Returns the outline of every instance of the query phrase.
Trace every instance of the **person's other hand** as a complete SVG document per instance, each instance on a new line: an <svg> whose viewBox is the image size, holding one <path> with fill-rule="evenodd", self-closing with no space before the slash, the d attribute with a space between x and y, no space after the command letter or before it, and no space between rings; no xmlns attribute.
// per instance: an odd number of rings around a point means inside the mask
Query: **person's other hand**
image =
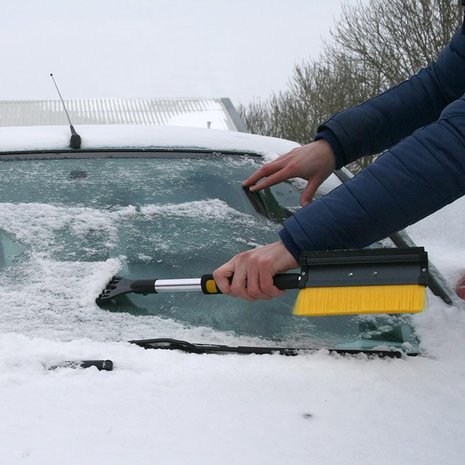
<svg viewBox="0 0 465 465"><path fill-rule="evenodd" d="M298 177L308 181L307 185L301 196L300 202L303 207L312 200L318 188L335 169L335 159L333 151L329 143L322 139L303 146L298 147L270 162L265 164L243 182L244 186L249 187L251 191L257 191L276 184L291 178Z"/></svg>
<svg viewBox="0 0 465 465"><path fill-rule="evenodd" d="M298 267L298 263L280 240L274 243L255 249L240 253L213 272L214 279L223 294L243 298L249 301L254 301L258 299L269 299L285 294L273 284L273 276L278 273L282 272Z"/></svg>

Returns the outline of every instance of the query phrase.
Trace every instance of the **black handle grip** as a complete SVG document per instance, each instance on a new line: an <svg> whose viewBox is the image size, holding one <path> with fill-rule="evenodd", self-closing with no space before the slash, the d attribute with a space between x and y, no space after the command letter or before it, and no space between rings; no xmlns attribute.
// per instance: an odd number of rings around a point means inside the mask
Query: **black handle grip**
<svg viewBox="0 0 465 465"><path fill-rule="evenodd" d="M152 280L136 280L131 282L130 287L132 292L147 295L145 294L149 294L156 293L155 288L155 280L151 279Z"/></svg>
<svg viewBox="0 0 465 465"><path fill-rule="evenodd" d="M300 273L281 273L274 276L273 281L275 286L282 290L291 289L299 289L299 281ZM222 294L215 281L212 274L206 274L201 276L201 286L203 294Z"/></svg>
<svg viewBox="0 0 465 465"><path fill-rule="evenodd" d="M274 276L273 281L275 286L282 290L293 289L299 289L299 283L300 273L281 273Z"/></svg>

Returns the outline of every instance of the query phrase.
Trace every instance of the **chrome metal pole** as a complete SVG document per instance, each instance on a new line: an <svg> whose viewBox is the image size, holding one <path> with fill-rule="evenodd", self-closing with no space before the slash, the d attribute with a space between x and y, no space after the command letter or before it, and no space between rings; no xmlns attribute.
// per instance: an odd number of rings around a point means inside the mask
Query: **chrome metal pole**
<svg viewBox="0 0 465 465"><path fill-rule="evenodd" d="M154 286L156 293L165 292L173 292L196 291L201 291L201 278L189 278L185 279L159 279L155 280Z"/></svg>

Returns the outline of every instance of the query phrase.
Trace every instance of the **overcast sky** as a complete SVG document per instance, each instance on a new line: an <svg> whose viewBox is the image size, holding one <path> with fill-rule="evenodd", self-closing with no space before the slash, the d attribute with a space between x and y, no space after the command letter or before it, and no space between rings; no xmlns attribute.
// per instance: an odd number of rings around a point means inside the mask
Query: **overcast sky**
<svg viewBox="0 0 465 465"><path fill-rule="evenodd" d="M317 57L321 49L322 39L329 36L329 31L341 12L341 4L354 0L80 0L0 0L2 14L0 22L0 61L3 71L0 76L1 99L48 99L57 97L49 73L54 73L65 98L102 97L230 97L235 104L248 102L255 97L267 97L270 92L284 89L294 64L310 57Z"/></svg>

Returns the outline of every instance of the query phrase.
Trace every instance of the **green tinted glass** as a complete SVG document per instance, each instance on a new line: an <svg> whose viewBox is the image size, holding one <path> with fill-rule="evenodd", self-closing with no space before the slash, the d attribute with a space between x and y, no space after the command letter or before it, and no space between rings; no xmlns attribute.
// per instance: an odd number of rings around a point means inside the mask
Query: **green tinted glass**
<svg viewBox="0 0 465 465"><path fill-rule="evenodd" d="M261 193L259 200L264 208L260 215L240 185L258 166L258 160L245 156L182 156L178 154L140 158L135 154L127 158L106 158L100 154L97 158L77 159L13 160L0 162L0 213L1 229L0 268L1 304L0 329L6 330L13 322L23 331L35 334L57 334L61 337L100 337L107 338L148 337L188 337L189 331L211 342L226 342L232 337L250 338L256 344L274 341L289 345L371 348L386 343L396 347L415 343L406 317L344 317L304 318L291 315L296 291L288 291L283 298L252 303L224 296L207 296L195 293L162 294L145 296L132 294L101 310L93 301L114 272L133 279L160 278L193 278L212 271L238 252L276 241L281 220L297 205L300 194L290 183Z"/></svg>

